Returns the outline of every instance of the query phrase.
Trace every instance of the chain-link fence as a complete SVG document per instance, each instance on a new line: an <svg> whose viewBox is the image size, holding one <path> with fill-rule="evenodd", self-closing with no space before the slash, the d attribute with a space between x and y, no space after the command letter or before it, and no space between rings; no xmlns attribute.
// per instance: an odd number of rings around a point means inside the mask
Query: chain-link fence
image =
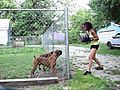
<svg viewBox="0 0 120 90"><path fill-rule="evenodd" d="M59 19L49 27L45 33L43 34L42 39L42 44L46 52L49 52L55 50L53 51L58 50L62 50L62 55L57 61L58 67L57 65L59 75L63 76L61 77L64 78L68 78L68 75L69 71L67 71L69 67L67 67L67 60L69 60L68 56L66 55L68 48L67 42L68 36L66 36L66 26L65 26L67 22L65 20L65 13L63 13Z"/></svg>
<svg viewBox="0 0 120 90"><path fill-rule="evenodd" d="M69 56L68 37L68 12L67 14L68 10L67 9L63 10L48 10L36 9L32 10L28 9L29 10L22 9L16 10L18 9L10 10L12 9L7 9L5 10L0 10L2 12L8 12L8 14L12 16L9 17L13 17L10 13L14 11L14 13L25 13L25 15L28 15L31 13L36 13L35 17L33 19L30 18L30 16L28 16L27 23L23 23L25 21L23 17L22 19L21 17L14 14L15 20L11 20L12 30L11 30L7 33L9 34L8 41L7 45L2 45L0 49L0 79L9 79L20 78L39 77L39 78L46 77L51 77L56 76L61 79L69 78ZM56 14L52 16L53 15L47 17L49 17L51 18L52 21L49 21L52 23L45 27L50 27L47 29L43 27L41 27L41 24L46 24L39 21L42 20L43 17L38 17L37 14L39 14L44 11L43 16L48 14L48 12L55 13L56 11ZM62 55L56 51L57 50L62 51ZM32 25L34 25L37 24L37 27L33 28ZM53 75L53 69L56 69L56 71ZM19 24L20 24L17 29L16 24ZM56 57L52 54L55 54L55 52L57 56ZM34 20L36 17L38 21ZM54 62L49 60L52 60L55 59ZM32 76L33 73L32 70L34 71L34 75ZM57 15L57 19L55 20L54 20L56 17ZM25 30L25 26L27 26L26 30ZM3 15L3 18L0 19L5 19ZM18 22L16 23L15 22L18 20ZM42 29L44 29L43 31L42 33ZM22 25L20 23L24 24ZM51 57L54 56L54 58ZM24 28L22 27L23 26L24 26ZM17 30L20 29L22 30ZM27 31L29 32L24 32ZM47 54L50 53L49 55ZM44 56L39 56L42 55ZM59 56L60 54L60 58ZM33 63L33 67L32 65Z"/></svg>

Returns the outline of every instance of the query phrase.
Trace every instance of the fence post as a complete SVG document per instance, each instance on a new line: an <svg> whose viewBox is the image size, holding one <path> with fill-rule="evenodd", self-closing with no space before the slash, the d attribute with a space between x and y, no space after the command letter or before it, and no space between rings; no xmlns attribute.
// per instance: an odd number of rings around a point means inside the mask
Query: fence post
<svg viewBox="0 0 120 90"><path fill-rule="evenodd" d="M65 52L66 59L67 67L67 78L70 79L70 69L69 56L69 45L68 32L68 7L65 7L65 35L66 43L65 47L66 45Z"/></svg>
<svg viewBox="0 0 120 90"><path fill-rule="evenodd" d="M51 29L52 27L52 49L54 52L54 25L53 23Z"/></svg>

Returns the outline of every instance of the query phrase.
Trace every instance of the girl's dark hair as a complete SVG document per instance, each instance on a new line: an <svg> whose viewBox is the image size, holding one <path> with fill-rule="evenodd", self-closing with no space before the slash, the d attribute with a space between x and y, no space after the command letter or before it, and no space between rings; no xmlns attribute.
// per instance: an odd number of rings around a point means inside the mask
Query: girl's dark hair
<svg viewBox="0 0 120 90"><path fill-rule="evenodd" d="M93 28L92 24L90 22L86 22L84 23L83 24L82 29L87 30L91 29L92 28Z"/></svg>

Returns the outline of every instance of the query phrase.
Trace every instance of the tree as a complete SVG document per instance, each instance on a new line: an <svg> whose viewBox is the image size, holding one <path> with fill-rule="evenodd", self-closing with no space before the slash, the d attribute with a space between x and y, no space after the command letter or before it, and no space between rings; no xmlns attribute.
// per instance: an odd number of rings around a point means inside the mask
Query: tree
<svg viewBox="0 0 120 90"><path fill-rule="evenodd" d="M52 2L49 0L24 0L26 1L21 4L21 8L26 8L33 9L31 8L36 9L50 9L51 5Z"/></svg>
<svg viewBox="0 0 120 90"><path fill-rule="evenodd" d="M12 35L15 36L21 36L36 35L40 35L45 32L48 27L52 24L53 20L52 20L54 17L54 12L52 11L1 11L0 14L0 18L6 18L11 19L12 25ZM21 5L21 7L18 7L20 8L27 9L25 8L30 9L50 9L51 7L51 3L53 3L49 0L25 0ZM1 0L0 3L0 8L3 9L13 9L18 8L14 0Z"/></svg>
<svg viewBox="0 0 120 90"><path fill-rule="evenodd" d="M16 6L13 2L13 0L0 0L0 9L7 9L7 8L11 9L16 8Z"/></svg>
<svg viewBox="0 0 120 90"><path fill-rule="evenodd" d="M0 9L9 9L7 8L11 9L15 9L16 7L15 2L14 4L13 0L0 0ZM13 18L11 17L12 13L13 12L8 11L0 11L0 18Z"/></svg>
<svg viewBox="0 0 120 90"><path fill-rule="evenodd" d="M50 11L18 11L14 13L15 20L13 32L14 36L21 36L36 35L40 35L46 31L46 30L52 23L53 22L52 19L54 16L54 12ZM51 2L48 0L27 0L21 4L21 8L36 9L49 9L51 6Z"/></svg>
<svg viewBox="0 0 120 90"><path fill-rule="evenodd" d="M96 22L99 26L104 26L105 23L111 21L111 20L116 22L120 22L120 13L119 15L120 9L120 0L90 0L90 1L89 5L94 14L94 18Z"/></svg>
<svg viewBox="0 0 120 90"><path fill-rule="evenodd" d="M78 43L79 41L80 35L79 35L82 31L81 26L84 22L89 21L93 22L91 21L93 21L92 12L89 10L84 9L82 10L83 9L80 10L70 17L71 25L69 33L69 42L72 43ZM94 26L94 23L93 24Z"/></svg>

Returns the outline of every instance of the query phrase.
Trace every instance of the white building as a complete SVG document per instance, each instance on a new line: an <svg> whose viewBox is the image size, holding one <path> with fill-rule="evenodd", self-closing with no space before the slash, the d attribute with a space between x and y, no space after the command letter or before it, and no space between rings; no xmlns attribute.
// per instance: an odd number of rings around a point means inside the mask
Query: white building
<svg viewBox="0 0 120 90"><path fill-rule="evenodd" d="M11 30L10 19L0 19L0 45L7 45L9 41L10 33Z"/></svg>

